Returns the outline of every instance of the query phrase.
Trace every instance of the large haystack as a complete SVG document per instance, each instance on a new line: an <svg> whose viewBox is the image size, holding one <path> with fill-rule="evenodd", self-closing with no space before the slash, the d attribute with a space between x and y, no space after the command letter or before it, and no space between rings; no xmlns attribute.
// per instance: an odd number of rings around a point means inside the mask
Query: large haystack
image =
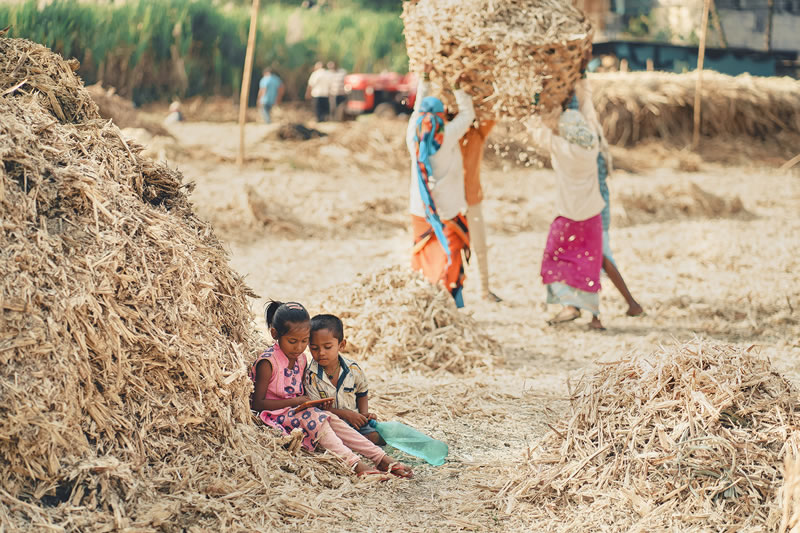
<svg viewBox="0 0 800 533"><path fill-rule="evenodd" d="M692 138L696 73L677 74L661 72L622 72L590 75L594 104L610 144L629 146L647 139L657 139L670 144L686 144ZM706 70L703 74L702 94L701 133L709 137L738 137L771 140L780 134L790 153L795 148L800 135L800 81L787 78L768 78L745 75L734 77ZM796 142L790 143L788 135Z"/></svg>
<svg viewBox="0 0 800 533"><path fill-rule="evenodd" d="M432 370L462 373L493 365L501 353L501 347L495 340L488 336L472 317L457 309L451 295L440 286L434 286L417 273L403 267L388 267L360 275L352 284L335 287L322 299L323 312L338 314L344 321L348 343L348 352L358 359L364 359L393 366L428 372Z"/></svg>
<svg viewBox="0 0 800 533"><path fill-rule="evenodd" d="M404 3L403 18L411 71L422 72L424 64L429 63L433 66L431 80L438 88L450 88L459 72L466 72L462 86L473 98L479 117L528 117L534 110L549 109L560 105L570 94L580 76L581 63L591 44L591 27L582 12L567 1L559 0L417 0ZM438 93L452 109L455 105L450 92Z"/></svg>
<svg viewBox="0 0 800 533"><path fill-rule="evenodd" d="M251 387L244 370L257 343L247 302L249 290L228 265L227 258L210 227L193 215L180 174L138 155L139 147L125 144L117 127L104 120L68 64L40 44L0 37L0 362L0 524L14 528L45 528L49 524L70 530L181 529L266 528L291 508L276 509L274 490L287 497L305 490L303 483L340 483L320 466L291 457L267 432L252 425L247 403Z"/></svg>
<svg viewBox="0 0 800 533"><path fill-rule="evenodd" d="M798 442L790 437L800 426L800 393L772 368L768 360L751 349L697 342L677 349L668 349L648 357L637 357L602 366L597 372L582 379L571 395L571 412L565 420L556 423L524 467L511 474L512 481L502 488L506 509L513 509L515 501L524 500L541 504L545 515L560 522L566 530L593 530L612 523L622 531L633 525L632 518L640 530L775 530L780 519L778 492L783 482L783 459L786 454L796 455Z"/></svg>

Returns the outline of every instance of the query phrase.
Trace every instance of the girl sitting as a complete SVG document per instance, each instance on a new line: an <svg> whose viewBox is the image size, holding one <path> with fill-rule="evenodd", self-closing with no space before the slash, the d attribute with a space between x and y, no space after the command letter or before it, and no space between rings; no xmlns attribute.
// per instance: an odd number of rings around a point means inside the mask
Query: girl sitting
<svg viewBox="0 0 800 533"><path fill-rule="evenodd" d="M254 384L254 391L251 397L251 409L258 411L258 417L267 425L279 429L288 435L293 429L300 428L304 436L302 446L312 452L318 444L339 457L360 476L388 472L401 477L412 477L411 469L397 462L335 415L317 408L304 405L310 399L304 394L303 377L307 364L307 359L304 353L309 341L310 331L310 316L302 305L294 302L284 303L272 301L266 309L266 322L276 343L260 355L251 367L250 376ZM378 470L370 469L353 451L360 453L374 462Z"/></svg>

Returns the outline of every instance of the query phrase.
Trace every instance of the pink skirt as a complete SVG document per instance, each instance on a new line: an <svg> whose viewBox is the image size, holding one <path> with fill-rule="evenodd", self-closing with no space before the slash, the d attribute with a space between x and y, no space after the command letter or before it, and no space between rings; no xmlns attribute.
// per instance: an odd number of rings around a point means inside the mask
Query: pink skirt
<svg viewBox="0 0 800 533"><path fill-rule="evenodd" d="M599 214L591 218L578 222L559 216L552 222L542 260L541 275L544 284L562 283L581 291L596 293L600 291L600 277L603 259L602 246L602 218Z"/></svg>

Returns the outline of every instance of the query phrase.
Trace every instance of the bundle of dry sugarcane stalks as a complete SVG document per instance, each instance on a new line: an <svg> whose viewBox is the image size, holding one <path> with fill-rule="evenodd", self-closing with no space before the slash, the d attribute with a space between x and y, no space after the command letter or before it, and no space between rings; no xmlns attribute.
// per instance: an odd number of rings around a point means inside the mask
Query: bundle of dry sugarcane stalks
<svg viewBox="0 0 800 533"><path fill-rule="evenodd" d="M570 396L570 415L552 426L552 433L545 437L526 468L519 468L502 491L507 506L521 499L552 505L553 511L571 520L580 506L591 503L596 508L616 509L616 501L640 514L642 530L776 530L781 519L779 491L783 483L783 458L797 456L798 442L792 436L800 423L798 390L772 367L768 359L757 354L757 349L698 341L676 348L665 348L659 353L603 364L597 371L582 378ZM785 490L785 524L790 522L797 490L791 479ZM582 518L583 529L590 529L590 522L613 523L613 513ZM787 461L787 471L797 468Z"/></svg>
<svg viewBox="0 0 800 533"><path fill-rule="evenodd" d="M450 110L455 108L455 102L449 89L460 73L465 73L460 84L473 98L478 117L520 118L561 105L570 95L580 75L581 63L591 47L591 27L582 12L564 0L422 0L406 2L402 15L411 71L422 72L425 64L432 65L431 81Z"/></svg>
<svg viewBox="0 0 800 533"><path fill-rule="evenodd" d="M483 330L472 317L458 310L450 293L442 287L431 284L419 274L407 268L394 266L372 271L361 275L354 283L334 288L324 299L324 311L339 315L345 324L349 352L359 359L367 359L376 364L428 372L432 370L462 373L492 366L502 354L500 345Z"/></svg>

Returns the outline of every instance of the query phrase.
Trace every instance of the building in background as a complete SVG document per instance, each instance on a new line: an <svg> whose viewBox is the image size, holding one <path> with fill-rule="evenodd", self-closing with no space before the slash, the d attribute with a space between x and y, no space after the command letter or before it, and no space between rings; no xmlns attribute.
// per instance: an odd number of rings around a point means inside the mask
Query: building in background
<svg viewBox="0 0 800 533"><path fill-rule="evenodd" d="M600 53L613 53L633 70L648 68L674 71L691 70L696 67L696 48L699 38L704 0L576 0L576 5L584 11L596 29L595 42L608 44ZM709 23L707 67L732 74L747 72L758 75L798 75L797 57L800 52L800 0L713 0Z"/></svg>

